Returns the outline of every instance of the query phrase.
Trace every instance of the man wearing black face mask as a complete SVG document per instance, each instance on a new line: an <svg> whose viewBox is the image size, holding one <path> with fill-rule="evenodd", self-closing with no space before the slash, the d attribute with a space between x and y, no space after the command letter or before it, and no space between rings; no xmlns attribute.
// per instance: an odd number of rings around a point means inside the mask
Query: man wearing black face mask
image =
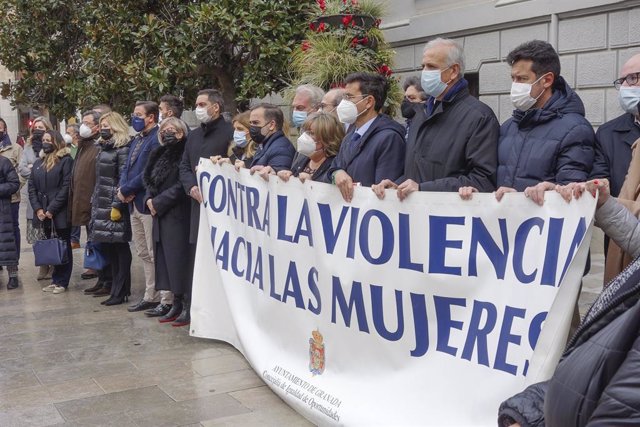
<svg viewBox="0 0 640 427"><path fill-rule="evenodd" d="M263 177L269 174L275 174L281 170L290 168L296 151L291 142L287 139L282 130L284 121L284 115L280 108L274 105L265 103L254 106L251 110L249 123L250 125L249 131L251 138L259 146L250 166L252 173L258 170Z"/></svg>
<svg viewBox="0 0 640 427"><path fill-rule="evenodd" d="M413 76L406 79L403 84L404 94L404 98L401 104L401 114L406 120L405 124L406 130L405 141L408 136L411 119L415 116L417 108L425 103L427 96L421 86L420 78L416 76Z"/></svg>

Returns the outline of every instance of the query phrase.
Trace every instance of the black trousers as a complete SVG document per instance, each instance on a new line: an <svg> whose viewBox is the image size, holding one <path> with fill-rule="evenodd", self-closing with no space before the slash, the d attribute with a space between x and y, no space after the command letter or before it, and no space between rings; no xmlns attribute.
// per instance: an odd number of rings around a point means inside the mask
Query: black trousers
<svg viewBox="0 0 640 427"><path fill-rule="evenodd" d="M132 256L128 242L119 242L117 243L102 243L101 248L109 260L110 264L112 279L111 292L111 296L117 298L131 295L131 270ZM109 269L108 266L105 270Z"/></svg>

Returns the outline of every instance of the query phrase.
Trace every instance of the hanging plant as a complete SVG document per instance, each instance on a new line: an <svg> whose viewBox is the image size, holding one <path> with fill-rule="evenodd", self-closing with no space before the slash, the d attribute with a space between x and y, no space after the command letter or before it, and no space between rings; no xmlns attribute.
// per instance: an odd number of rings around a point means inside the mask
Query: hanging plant
<svg viewBox="0 0 640 427"><path fill-rule="evenodd" d="M388 98L385 104L388 113L392 113L402 100L402 94L398 80L393 75L392 65L394 52L389 48L379 27L384 10L379 2L371 0L316 0L315 9L309 24L309 30L299 49L295 50L292 57L292 71L294 75L294 87L305 83L314 84L326 90L343 86L346 76L355 72L367 72L378 73L384 76L389 84ZM292 97L290 90L285 96Z"/></svg>

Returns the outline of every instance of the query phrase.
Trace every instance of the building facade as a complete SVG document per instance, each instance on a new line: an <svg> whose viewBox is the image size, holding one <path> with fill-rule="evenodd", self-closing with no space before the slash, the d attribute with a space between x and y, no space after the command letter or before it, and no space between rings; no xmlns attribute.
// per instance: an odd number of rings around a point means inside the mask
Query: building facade
<svg viewBox="0 0 640 427"><path fill-rule="evenodd" d="M9 136L14 143L16 140L19 128L19 112L11 106L11 100L0 97L0 116L7 124ZM0 84L11 80L15 80L15 75L4 67L0 65Z"/></svg>
<svg viewBox="0 0 640 427"><path fill-rule="evenodd" d="M511 83L510 70L504 60L509 51L522 42L538 39L550 42L560 54L562 75L581 97L585 105L588 120L596 127L622 113L613 84L622 66L631 56L640 52L640 1L597 0L387 0L387 14L382 26L387 40L396 52L394 69L401 78L420 73L424 43L436 37L448 37L458 40L464 47L466 59L466 72L477 87L479 98L494 110L501 123L511 116L513 109L509 96Z"/></svg>

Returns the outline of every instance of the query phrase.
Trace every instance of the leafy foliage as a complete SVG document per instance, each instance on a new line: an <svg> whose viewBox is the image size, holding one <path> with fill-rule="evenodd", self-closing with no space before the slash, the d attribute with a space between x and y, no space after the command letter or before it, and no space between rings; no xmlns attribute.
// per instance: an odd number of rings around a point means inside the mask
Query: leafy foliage
<svg viewBox="0 0 640 427"><path fill-rule="evenodd" d="M342 86L347 75L359 71L379 73L386 77L389 84L389 88L385 111L392 114L395 108L401 102L402 94L398 80L392 74L393 52L385 41L382 31L378 28L383 8L378 0L316 0L311 21L305 39L292 54L292 67L295 85L306 83L314 84L327 90L331 88ZM288 95L292 97L290 89Z"/></svg>
<svg viewBox="0 0 640 427"><path fill-rule="evenodd" d="M10 70L20 73L21 79L2 88L1 95L13 98L15 103L48 106L57 116L69 116L78 108L105 102L122 112L130 112L134 101L141 99L156 99L164 93L183 94L187 105L193 101L198 90L207 87L218 88L223 94L230 110L234 109L237 101L266 95L288 86L287 70L291 54L302 40L313 1L215 0L208 1L178 0L25 0L0 0L0 54L0 62Z"/></svg>

